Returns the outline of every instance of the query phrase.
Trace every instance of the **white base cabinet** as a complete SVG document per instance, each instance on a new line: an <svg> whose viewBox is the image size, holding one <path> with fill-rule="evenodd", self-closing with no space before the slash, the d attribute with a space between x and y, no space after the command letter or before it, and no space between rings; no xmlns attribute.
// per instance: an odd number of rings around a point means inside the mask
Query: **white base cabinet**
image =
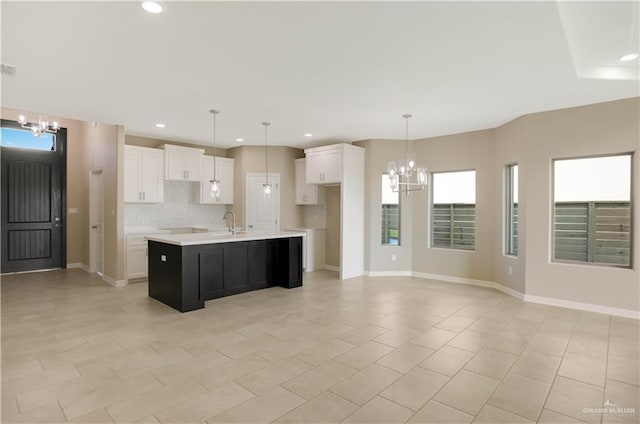
<svg viewBox="0 0 640 424"><path fill-rule="evenodd" d="M326 229L308 228L290 228L289 231L297 231L307 233L303 238L303 267L305 272L309 272L324 269L325 265L325 253L326 233Z"/></svg>
<svg viewBox="0 0 640 424"><path fill-rule="evenodd" d="M132 235L127 237L126 260L126 276L127 280L145 278L148 276L148 251L147 242L144 235Z"/></svg>

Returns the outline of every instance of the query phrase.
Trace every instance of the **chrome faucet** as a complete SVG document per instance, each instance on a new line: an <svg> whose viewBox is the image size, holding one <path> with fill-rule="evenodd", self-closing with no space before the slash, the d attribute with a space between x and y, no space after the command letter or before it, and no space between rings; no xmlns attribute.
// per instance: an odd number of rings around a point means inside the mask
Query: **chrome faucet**
<svg viewBox="0 0 640 424"><path fill-rule="evenodd" d="M233 211L230 210L226 212L223 217L223 220L227 220L228 216L230 215L232 219L232 222L230 228L229 226L229 231L233 234L235 234L236 229L235 226L235 216L233 212Z"/></svg>

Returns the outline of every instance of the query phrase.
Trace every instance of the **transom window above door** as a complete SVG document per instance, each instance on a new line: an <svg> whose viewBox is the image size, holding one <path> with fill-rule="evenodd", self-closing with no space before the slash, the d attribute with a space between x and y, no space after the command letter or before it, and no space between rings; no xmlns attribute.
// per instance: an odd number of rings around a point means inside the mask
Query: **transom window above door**
<svg viewBox="0 0 640 424"><path fill-rule="evenodd" d="M1 146L3 147L25 149L45 151L56 151L56 139L55 134L46 133L39 136L34 136L32 132L27 130L7 127L3 127L1 130Z"/></svg>

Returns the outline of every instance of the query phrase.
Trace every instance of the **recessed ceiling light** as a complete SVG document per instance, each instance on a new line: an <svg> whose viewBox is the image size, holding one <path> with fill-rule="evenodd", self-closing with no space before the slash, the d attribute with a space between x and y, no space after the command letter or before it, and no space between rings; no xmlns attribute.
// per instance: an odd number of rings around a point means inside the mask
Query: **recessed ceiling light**
<svg viewBox="0 0 640 424"><path fill-rule="evenodd" d="M163 11L163 7L160 3L153 1L144 1L141 3L141 7L146 11L150 13L157 14L162 12Z"/></svg>
<svg viewBox="0 0 640 424"><path fill-rule="evenodd" d="M619 61L624 62L626 62L634 60L638 58L640 54L636 53L628 53L630 54L626 54L619 58Z"/></svg>
<svg viewBox="0 0 640 424"><path fill-rule="evenodd" d="M166 125L162 123L158 123L154 125L158 128L165 128L166 126Z"/></svg>
<svg viewBox="0 0 640 424"><path fill-rule="evenodd" d="M235 141L238 142L242 142L245 140L242 138L236 138Z"/></svg>
<svg viewBox="0 0 640 424"><path fill-rule="evenodd" d="M311 137L314 135L310 133L305 133L304 136L307 137Z"/></svg>

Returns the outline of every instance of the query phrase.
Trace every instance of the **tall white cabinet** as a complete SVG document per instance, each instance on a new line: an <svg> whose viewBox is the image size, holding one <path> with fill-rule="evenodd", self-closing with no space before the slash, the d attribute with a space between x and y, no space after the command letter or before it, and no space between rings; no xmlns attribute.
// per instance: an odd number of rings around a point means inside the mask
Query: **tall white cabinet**
<svg viewBox="0 0 640 424"><path fill-rule="evenodd" d="M365 149L360 147L347 144L337 144L305 150L306 160L306 184L331 185L339 184L341 188L340 207L340 279L346 279L363 275L364 271L364 241L365 229L364 225L365 191Z"/></svg>
<svg viewBox="0 0 640 424"><path fill-rule="evenodd" d="M124 201L130 203L159 203L163 201L164 162L164 150L157 149L125 145L124 162L124 172L125 186Z"/></svg>
<svg viewBox="0 0 640 424"><path fill-rule="evenodd" d="M210 182L214 176L214 156L202 156L202 175L200 187L200 204L234 204L234 159L218 157L215 158L216 172L216 177L220 182L221 191L220 194L220 201L215 201L210 194Z"/></svg>
<svg viewBox="0 0 640 424"><path fill-rule="evenodd" d="M201 182L201 160L205 150L175 145L166 144L161 146L165 152L165 180L188 181Z"/></svg>
<svg viewBox="0 0 640 424"><path fill-rule="evenodd" d="M306 159L304 158L294 160L295 168L295 185L296 195L295 200L297 205L323 205L325 202L325 188L314 184L306 184Z"/></svg>

